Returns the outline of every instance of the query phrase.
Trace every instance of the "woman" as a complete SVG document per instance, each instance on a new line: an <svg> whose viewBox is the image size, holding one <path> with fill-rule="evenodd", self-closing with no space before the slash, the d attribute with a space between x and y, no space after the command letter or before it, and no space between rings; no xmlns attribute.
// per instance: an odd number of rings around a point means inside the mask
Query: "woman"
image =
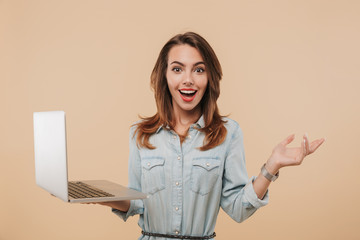
<svg viewBox="0 0 360 240"><path fill-rule="evenodd" d="M242 132L236 121L220 116L216 102L220 93L219 83L222 76L221 66L213 50L204 38L195 33L188 32L174 37L167 42L161 51L151 76L151 84L155 94L157 112L154 116L143 119L132 127L130 133L129 182L129 187L147 193L150 197L145 200L139 200L102 203L113 208L113 212L125 220L130 216L140 213L139 226L143 229L141 239L169 238L188 239L213 239L216 220L220 207L238 223L250 217L259 208L268 203L267 188L277 177L281 167L301 164L305 156L313 153L325 140L319 139L309 143L308 137L304 135L301 147L288 149L287 145L294 140L294 135L289 136L275 147L270 157L263 166L257 178L248 179L245 163Z"/></svg>

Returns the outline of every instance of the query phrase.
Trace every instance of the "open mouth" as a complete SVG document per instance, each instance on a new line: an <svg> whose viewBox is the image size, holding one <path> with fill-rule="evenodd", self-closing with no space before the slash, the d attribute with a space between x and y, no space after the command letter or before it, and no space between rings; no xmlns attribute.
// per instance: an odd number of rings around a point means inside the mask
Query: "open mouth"
<svg viewBox="0 0 360 240"><path fill-rule="evenodd" d="M197 90L189 89L180 89L179 92L183 100L189 102L193 100L194 99L197 92Z"/></svg>

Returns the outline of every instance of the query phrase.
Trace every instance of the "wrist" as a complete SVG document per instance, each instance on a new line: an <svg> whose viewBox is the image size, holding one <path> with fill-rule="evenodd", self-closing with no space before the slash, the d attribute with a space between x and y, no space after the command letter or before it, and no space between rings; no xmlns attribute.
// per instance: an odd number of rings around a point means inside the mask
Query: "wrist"
<svg viewBox="0 0 360 240"><path fill-rule="evenodd" d="M278 171L274 174L271 173L267 170L266 165L267 164L264 164L261 169L261 175L265 177L268 181L273 182L279 177L279 171Z"/></svg>
<svg viewBox="0 0 360 240"><path fill-rule="evenodd" d="M275 161L271 161L270 159L266 162L265 166L266 170L271 174L274 175L279 172L280 168L278 165L278 164L275 163Z"/></svg>

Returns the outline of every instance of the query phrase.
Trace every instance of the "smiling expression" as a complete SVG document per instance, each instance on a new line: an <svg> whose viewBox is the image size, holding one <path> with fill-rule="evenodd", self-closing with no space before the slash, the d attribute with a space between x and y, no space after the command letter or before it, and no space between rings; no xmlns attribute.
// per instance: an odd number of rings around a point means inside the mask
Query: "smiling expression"
<svg viewBox="0 0 360 240"><path fill-rule="evenodd" d="M181 45L177 45L171 48L168 55L168 65L166 73L167 83L171 94L174 111L179 112L183 111L188 112L201 111L199 104L206 90L208 79L204 61L200 53L197 49L186 44Z"/></svg>

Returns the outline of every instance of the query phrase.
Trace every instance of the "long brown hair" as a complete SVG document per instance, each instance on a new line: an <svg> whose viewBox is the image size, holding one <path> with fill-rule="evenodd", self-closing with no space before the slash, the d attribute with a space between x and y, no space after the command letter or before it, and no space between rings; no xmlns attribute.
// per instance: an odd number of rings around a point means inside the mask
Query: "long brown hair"
<svg viewBox="0 0 360 240"><path fill-rule="evenodd" d="M172 97L168 88L166 74L168 58L168 54L171 48L177 45L187 44L197 49L200 53L205 62L205 66L208 72L208 82L206 90L200 103L202 113L204 118L205 126L198 130L205 133L204 145L199 149L203 151L213 148L219 145L224 141L227 132L222 117L219 113L216 101L220 94L220 81L222 77L222 69L219 61L215 53L207 41L199 35L193 32L188 32L174 36L168 41L161 50L151 75L151 86L154 92L157 108L157 112L154 116L141 118L144 119L136 124L137 128L135 134L137 133L137 142L138 146L155 150L155 146L151 145L149 141L150 136L156 132L159 127L163 126L167 126L174 130L175 124L173 117Z"/></svg>

